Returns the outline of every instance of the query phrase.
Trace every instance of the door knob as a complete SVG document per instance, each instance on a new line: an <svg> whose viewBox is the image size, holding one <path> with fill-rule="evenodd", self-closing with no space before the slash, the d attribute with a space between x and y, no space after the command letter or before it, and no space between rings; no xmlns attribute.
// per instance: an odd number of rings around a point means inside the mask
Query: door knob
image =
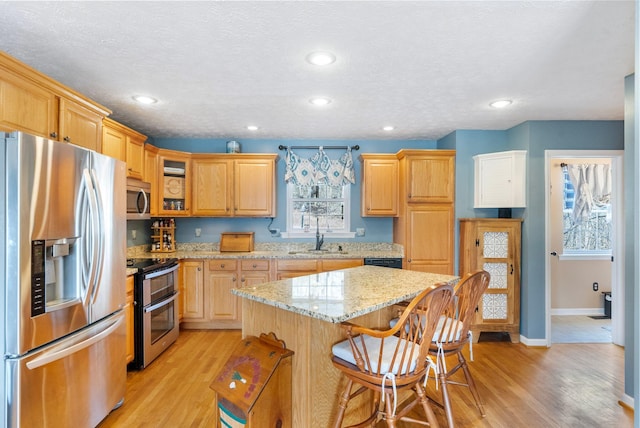
<svg viewBox="0 0 640 428"><path fill-rule="evenodd" d="M554 251L550 253L550 255L555 256L557 256L557 252Z"/></svg>

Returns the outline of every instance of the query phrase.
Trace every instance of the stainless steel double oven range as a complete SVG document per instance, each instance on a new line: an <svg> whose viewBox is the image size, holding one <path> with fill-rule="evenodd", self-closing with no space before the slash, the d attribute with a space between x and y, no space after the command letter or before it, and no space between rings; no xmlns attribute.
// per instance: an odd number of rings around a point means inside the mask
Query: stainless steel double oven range
<svg viewBox="0 0 640 428"><path fill-rule="evenodd" d="M127 266L137 268L138 272L135 277L134 296L134 359L128 366L132 369L141 369L147 366L165 350L176 341L179 333L178 306L178 276L178 260L173 258L165 259L133 259L128 261Z"/></svg>

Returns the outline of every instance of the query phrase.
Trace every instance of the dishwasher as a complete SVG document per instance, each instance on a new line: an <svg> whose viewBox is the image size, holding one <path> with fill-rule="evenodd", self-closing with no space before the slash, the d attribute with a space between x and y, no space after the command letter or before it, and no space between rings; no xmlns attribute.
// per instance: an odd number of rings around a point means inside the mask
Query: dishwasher
<svg viewBox="0 0 640 428"><path fill-rule="evenodd" d="M370 265L386 267L393 268L402 269L402 258L364 258L364 265Z"/></svg>

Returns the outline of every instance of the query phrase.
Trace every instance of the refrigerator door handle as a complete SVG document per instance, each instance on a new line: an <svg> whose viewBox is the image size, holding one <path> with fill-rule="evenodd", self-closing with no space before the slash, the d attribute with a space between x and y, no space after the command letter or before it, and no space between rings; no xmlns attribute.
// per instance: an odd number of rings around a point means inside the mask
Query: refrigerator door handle
<svg viewBox="0 0 640 428"><path fill-rule="evenodd" d="M95 221L93 226L97 232L97 239L94 245L94 249L96 256L96 266L93 283L91 290L91 301L93 304L97 300L100 283L98 280L101 276L104 265L104 238L105 234L104 225L104 208L100 203L101 199L99 182L95 174L95 170L92 170L91 173L93 193L95 198L96 206L96 210L94 218Z"/></svg>
<svg viewBox="0 0 640 428"><path fill-rule="evenodd" d="M109 325L104 328L101 332L94 334L94 329L91 329L78 338L81 339L88 338L63 349L46 352L42 355L26 363L27 368L31 370L44 366L58 360L62 359L83 349L87 348L100 341L114 332L120 325L125 318L121 315L109 321Z"/></svg>
<svg viewBox="0 0 640 428"><path fill-rule="evenodd" d="M99 237L99 231L96 227L96 220L98 208L96 194L93 185L93 181L91 175L87 169L83 170L83 185L88 199L89 219L87 227L83 232L87 234L87 243L85 247L87 252L89 252L88 257L90 260L90 269L85 281L87 285L86 294L86 303L92 298L94 285L95 285L98 261L98 255L96 248Z"/></svg>

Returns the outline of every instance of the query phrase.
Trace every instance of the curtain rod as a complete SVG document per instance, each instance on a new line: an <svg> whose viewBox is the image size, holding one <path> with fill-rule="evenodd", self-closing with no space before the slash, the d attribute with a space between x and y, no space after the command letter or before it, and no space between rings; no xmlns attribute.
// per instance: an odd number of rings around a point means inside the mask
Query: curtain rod
<svg viewBox="0 0 640 428"><path fill-rule="evenodd" d="M318 149L321 147L324 149L346 149L351 148L352 150L356 150L356 151L360 149L360 145L348 146L289 146L279 145L278 148L279 150L294 149Z"/></svg>

